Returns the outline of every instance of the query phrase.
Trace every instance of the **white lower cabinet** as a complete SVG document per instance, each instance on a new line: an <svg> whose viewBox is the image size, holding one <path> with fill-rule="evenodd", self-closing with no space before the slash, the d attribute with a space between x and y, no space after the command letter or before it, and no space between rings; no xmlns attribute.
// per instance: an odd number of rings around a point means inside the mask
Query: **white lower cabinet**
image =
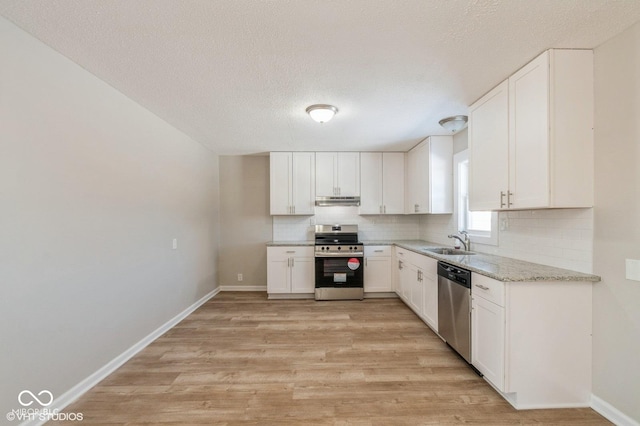
<svg viewBox="0 0 640 426"><path fill-rule="evenodd" d="M588 282L500 282L473 272L472 277L472 363L497 390L517 409L549 408L589 406L591 395L591 362L592 284Z"/></svg>
<svg viewBox="0 0 640 426"><path fill-rule="evenodd" d="M391 246L365 246L364 251L364 293L385 292L393 292L392 277L392 265Z"/></svg>
<svg viewBox="0 0 640 426"><path fill-rule="evenodd" d="M426 256L422 256L422 275L423 301L422 318L434 331L438 332L438 292L437 269L437 260Z"/></svg>
<svg viewBox="0 0 640 426"><path fill-rule="evenodd" d="M498 305L482 297L474 296L472 300L472 363L484 376L489 381L499 390L504 392L505 366L504 360L505 356L505 311L504 307Z"/></svg>
<svg viewBox="0 0 640 426"><path fill-rule="evenodd" d="M274 294L307 294L314 293L315 289L315 266L314 247L300 246L279 246L277 247L267 247L267 291L269 295Z"/></svg>
<svg viewBox="0 0 640 426"><path fill-rule="evenodd" d="M398 295L430 328L437 332L438 326L437 322L438 314L437 306L438 300L437 277L437 261L433 258L410 251L396 247L396 254L395 254L397 274L397 285L395 290Z"/></svg>

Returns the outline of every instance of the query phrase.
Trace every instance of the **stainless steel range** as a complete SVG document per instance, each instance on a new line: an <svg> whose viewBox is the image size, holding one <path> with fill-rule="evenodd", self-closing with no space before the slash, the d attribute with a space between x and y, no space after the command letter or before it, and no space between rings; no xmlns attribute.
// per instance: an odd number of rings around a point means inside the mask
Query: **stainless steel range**
<svg viewBox="0 0 640 426"><path fill-rule="evenodd" d="M364 246L358 240L357 225L316 225L315 230L315 300L362 300L364 295L363 280L363 268Z"/></svg>

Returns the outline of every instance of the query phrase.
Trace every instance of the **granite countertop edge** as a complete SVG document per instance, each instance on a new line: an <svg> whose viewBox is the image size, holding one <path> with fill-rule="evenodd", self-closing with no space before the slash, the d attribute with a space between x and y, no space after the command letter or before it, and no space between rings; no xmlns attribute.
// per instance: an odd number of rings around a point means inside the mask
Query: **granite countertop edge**
<svg viewBox="0 0 640 426"><path fill-rule="evenodd" d="M441 255L430 252L424 249L441 247L445 245L421 240L402 240L393 242L396 246L463 268L502 282L599 282L601 277L594 275L546 265L539 264L507 257L478 252L473 255Z"/></svg>
<svg viewBox="0 0 640 426"><path fill-rule="evenodd" d="M304 241L270 241L266 243L267 247L291 246L314 246L315 242L311 240L308 240Z"/></svg>
<svg viewBox="0 0 640 426"><path fill-rule="evenodd" d="M427 251L426 249L442 247L445 245L422 240L366 240L362 242L365 246L382 245L394 245L428 257L454 265L502 282L598 282L602 280L599 276L525 261L506 257L477 252L475 255L441 255ZM267 243L267 247L290 246L314 246L314 241L271 241Z"/></svg>

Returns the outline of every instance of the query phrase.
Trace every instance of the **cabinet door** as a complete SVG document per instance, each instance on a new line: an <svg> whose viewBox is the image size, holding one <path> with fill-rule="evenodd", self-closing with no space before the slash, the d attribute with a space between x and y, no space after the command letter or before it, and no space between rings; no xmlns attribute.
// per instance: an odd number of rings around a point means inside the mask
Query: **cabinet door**
<svg viewBox="0 0 640 426"><path fill-rule="evenodd" d="M267 293L290 293L290 261L285 248L277 247L267 247Z"/></svg>
<svg viewBox="0 0 640 426"><path fill-rule="evenodd" d="M337 154L330 152L316 152L315 157L316 165L315 169L316 173L315 179L316 189L316 196L321 197L334 196L338 195L336 181Z"/></svg>
<svg viewBox="0 0 640 426"><path fill-rule="evenodd" d="M405 153L382 153L382 195L383 213L388 214L400 214L404 213L404 205ZM364 199L364 189L365 181L361 179L362 199ZM361 156L361 165L364 164Z"/></svg>
<svg viewBox="0 0 640 426"><path fill-rule="evenodd" d="M338 196L360 196L360 152L341 152L337 154L337 178Z"/></svg>
<svg viewBox="0 0 640 426"><path fill-rule="evenodd" d="M413 149L406 154L405 159L405 214L413 214L417 213L418 206L417 197L418 170L417 163L417 152Z"/></svg>
<svg viewBox="0 0 640 426"><path fill-rule="evenodd" d="M509 78L509 162L510 166L509 175L509 184L512 194L511 198L512 208L526 208L545 207L549 206L549 87L549 51L528 64Z"/></svg>
<svg viewBox="0 0 640 426"><path fill-rule="evenodd" d="M292 154L292 199L291 203L293 207L293 214L313 215L315 210L315 154L311 152L297 152Z"/></svg>
<svg viewBox="0 0 640 426"><path fill-rule="evenodd" d="M270 215L284 215L291 214L291 197L292 167L292 153L288 152L272 152L270 155Z"/></svg>
<svg viewBox="0 0 640 426"><path fill-rule="evenodd" d="M399 265L398 288L397 293L406 304L409 304L411 284L413 276L410 266L404 259L399 259Z"/></svg>
<svg viewBox="0 0 640 426"><path fill-rule="evenodd" d="M497 210L502 208L506 209L509 173L509 110L508 81L504 81L471 106L469 112L469 127L468 134L470 155L469 166L469 208L473 211Z"/></svg>
<svg viewBox="0 0 640 426"><path fill-rule="evenodd" d="M452 136L430 136L428 189L429 203L429 213L436 214L444 214L453 212L453 140Z"/></svg>
<svg viewBox="0 0 640 426"><path fill-rule="evenodd" d="M360 214L381 214L383 202L383 187L384 183L383 174L383 153L360 153L361 163L360 172L361 180L361 195Z"/></svg>
<svg viewBox="0 0 640 426"><path fill-rule="evenodd" d="M291 293L314 293L315 289L315 257L291 257Z"/></svg>
<svg viewBox="0 0 640 426"><path fill-rule="evenodd" d="M411 270L412 275L411 280L411 286L409 300L412 308L420 317L423 312L423 273L422 269L412 265Z"/></svg>
<svg viewBox="0 0 640 426"><path fill-rule="evenodd" d="M365 257L364 282L364 292L393 292L391 272L392 274L391 258L387 257Z"/></svg>
<svg viewBox="0 0 640 426"><path fill-rule="evenodd" d="M423 261L423 316L427 324L431 326L433 330L438 331L438 295L437 272L437 260L426 257Z"/></svg>
<svg viewBox="0 0 640 426"><path fill-rule="evenodd" d="M472 301L472 364L476 368L495 386L500 390L504 391L505 385L505 309L481 297L473 296Z"/></svg>
<svg viewBox="0 0 640 426"><path fill-rule="evenodd" d="M430 167L430 140L427 140L415 148L415 163L416 171L414 172L415 178L414 196L417 207L416 213L428 213L430 210L430 196L429 189Z"/></svg>

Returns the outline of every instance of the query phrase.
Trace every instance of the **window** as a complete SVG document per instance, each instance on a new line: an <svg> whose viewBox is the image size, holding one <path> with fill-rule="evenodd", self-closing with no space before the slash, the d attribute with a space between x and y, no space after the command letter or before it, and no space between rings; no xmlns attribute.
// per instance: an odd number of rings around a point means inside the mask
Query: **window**
<svg viewBox="0 0 640 426"><path fill-rule="evenodd" d="M469 211L469 164L468 151L466 150L459 153L454 156L454 172L455 176L454 181L456 193L455 201L456 221L459 230L464 230L468 233L472 242L484 244L497 245L497 213L489 211Z"/></svg>

